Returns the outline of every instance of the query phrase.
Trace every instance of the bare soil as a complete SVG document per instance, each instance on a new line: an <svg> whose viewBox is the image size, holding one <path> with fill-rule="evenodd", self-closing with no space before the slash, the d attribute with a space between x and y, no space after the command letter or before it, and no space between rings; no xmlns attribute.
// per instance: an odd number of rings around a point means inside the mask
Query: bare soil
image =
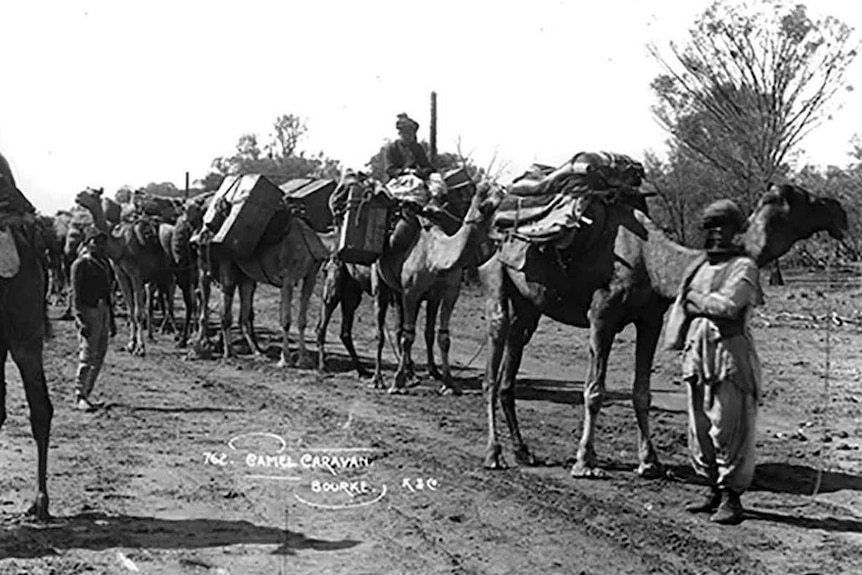
<svg viewBox="0 0 862 575"><path fill-rule="evenodd" d="M605 480L576 480L568 476L582 422L582 386L587 361L586 332L544 319L525 356L518 389L518 409L526 440L544 465L522 469L509 454L510 469L490 472L480 466L487 431L480 379L484 361L484 326L478 289L467 286L458 304L452 328L455 371L467 391L462 397L441 397L424 371L424 344L417 342L418 381L407 396L392 396L372 390L352 372L338 338L338 319L330 327L328 373L277 367L277 291L266 287L258 289L256 322L272 357L265 363L249 359L187 361L169 336L160 336L142 359L121 351L125 330L114 340L95 397L105 405L93 415L71 409L77 347L71 322L54 321L56 337L46 344L46 368L55 408L49 467L53 522L43 527L20 517L34 493L36 461L18 370L7 365L9 419L0 433L0 574L96 573L221 574L329 573L338 574L622 574L667 573L862 574L862 328L856 306L862 292L851 282L841 290L823 290L816 281L798 281L785 288L771 288L754 324L765 375L765 394L759 419L758 466L754 488L745 495L746 519L739 527L721 527L681 510L702 489L687 467L685 398L676 354L660 351L655 362L651 419L654 443L673 476L652 482L634 476L637 459L630 384L633 378L634 330L627 329L617 337L608 377L608 399L599 421L597 450L611 477ZM367 297L358 314L354 340L369 366L374 345L371 304ZM387 344L388 377L396 359Z"/></svg>

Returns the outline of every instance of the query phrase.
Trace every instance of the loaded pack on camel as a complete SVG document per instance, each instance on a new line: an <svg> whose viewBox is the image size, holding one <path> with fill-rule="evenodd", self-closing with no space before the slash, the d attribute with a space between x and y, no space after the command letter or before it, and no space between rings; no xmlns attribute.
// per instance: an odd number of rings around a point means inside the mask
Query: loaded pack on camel
<svg viewBox="0 0 862 575"><path fill-rule="evenodd" d="M302 203L290 197L263 175L251 174L227 179L210 200L203 216L203 224L208 233L203 234L204 240L222 246L238 259L248 258L261 248L278 244L289 232L293 224L305 219L304 207ZM321 258L328 256L328 251L306 221L301 229L303 239L312 253ZM265 260L256 260L256 264L265 276L275 271L267 268Z"/></svg>
<svg viewBox="0 0 862 575"><path fill-rule="evenodd" d="M280 366L291 364L288 352L288 332L291 321L291 306L293 289L298 283L302 283L298 324L299 340L298 364L309 364L304 339L307 310L319 267L329 254L321 239L306 220L303 200L289 196L261 174L228 177L209 201L202 219L202 228L194 240L198 246L199 276L202 301L196 354L206 353L207 341L209 284L212 279L219 281L224 299L221 326L225 358L232 355L230 339L231 308L234 289L240 288L240 326L242 334L255 356L263 356L256 342L251 324L253 292L257 283L265 283L281 288L280 322L283 334Z"/></svg>
<svg viewBox="0 0 862 575"><path fill-rule="evenodd" d="M414 174L405 174L391 180L385 185L360 172L347 171L330 200L330 208L335 217L338 234L337 255L344 263L370 265L385 252L402 251L411 245L422 227L437 226L448 235L454 234L460 226L475 186L464 168L457 168L443 174L432 173L426 181Z"/></svg>
<svg viewBox="0 0 862 575"><path fill-rule="evenodd" d="M604 212L593 203L596 199L608 204L620 201L632 202L639 207L643 205L645 195L638 190L644 176L644 169L642 164L625 155L606 152L580 152L558 169L536 163L524 174L514 180L494 216L490 239L499 245L498 257L503 264L518 270L523 270L531 249L554 254L561 266L565 268L566 262L557 256L577 242L589 243L590 230L600 230Z"/></svg>

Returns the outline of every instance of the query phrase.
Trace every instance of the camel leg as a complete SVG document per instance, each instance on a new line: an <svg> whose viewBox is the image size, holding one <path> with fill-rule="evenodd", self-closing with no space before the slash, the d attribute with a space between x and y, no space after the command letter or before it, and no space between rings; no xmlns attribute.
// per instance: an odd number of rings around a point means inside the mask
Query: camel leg
<svg viewBox="0 0 862 575"><path fill-rule="evenodd" d="M153 342L155 341L153 329L153 320L156 301L160 296L156 293L157 287L154 283L150 282L145 284L145 304L147 312L147 337L148 341Z"/></svg>
<svg viewBox="0 0 862 575"><path fill-rule="evenodd" d="M434 334L437 321L437 315L441 305L440 299L434 295L430 295L426 300L426 322L424 331L427 357L427 367L430 377L440 381L443 377L435 364L434 349ZM442 357L443 353L442 345L438 337L438 344L441 345L441 363L449 360ZM444 366L444 372L448 369ZM441 331L442 329L442 318L441 320ZM448 328L446 332L448 337Z"/></svg>
<svg viewBox="0 0 862 575"><path fill-rule="evenodd" d="M138 275L131 278L134 303L134 316L137 323L135 330L135 346L131 353L138 356L144 357L146 353L146 348L144 328L148 320L145 283Z"/></svg>
<svg viewBox="0 0 862 575"><path fill-rule="evenodd" d="M403 294L395 292L394 297L397 316L396 341L399 357L399 362L404 357L404 368L405 381L412 380L415 376L415 367L411 352L405 358L403 345L404 337L404 322L405 315ZM416 317L418 318L419 308L421 304L421 300L417 302ZM414 324L413 341L415 341L415 322Z"/></svg>
<svg viewBox="0 0 862 575"><path fill-rule="evenodd" d="M375 371L373 379L373 385L375 389L382 389L384 386L382 370L382 355L386 337L386 315L390 297L390 290L380 279L376 277L376 272L373 272L372 279L372 290L374 298L377 330L377 344L375 366Z"/></svg>
<svg viewBox="0 0 862 575"><path fill-rule="evenodd" d="M344 276L346 272L343 267L331 259L325 266L325 275L321 298L322 302L321 312L316 329L316 339L318 350L318 370L321 372L325 371L325 354L326 334L330 320L335 309L342 302L343 294ZM342 340L343 338L343 327L344 321L342 321ZM342 315L344 309L342 305Z"/></svg>
<svg viewBox="0 0 862 575"><path fill-rule="evenodd" d="M182 348L187 347L190 334L191 325L195 310L194 294L189 283L188 278L184 278L180 285L185 311L185 318L183 328L177 340L177 347Z"/></svg>
<svg viewBox="0 0 862 575"><path fill-rule="evenodd" d="M364 367L363 367L356 351L352 337L352 331L354 323L355 313L361 302L362 292L361 286L357 283L354 289L345 289L342 296L341 305L342 318L340 338L351 359L352 363L359 377L366 378L372 374Z"/></svg>
<svg viewBox="0 0 862 575"><path fill-rule="evenodd" d="M388 390L389 393L398 393L402 392L406 386L412 365L412 347L415 340L415 336L416 318L421 299L405 291L401 294L402 304L402 313L400 345L401 349L401 356L392 386Z"/></svg>
<svg viewBox="0 0 862 575"><path fill-rule="evenodd" d="M502 409L509 431L516 460L519 464L528 465L535 465L536 461L521 436L516 414L515 389L517 374L519 370L523 355L523 351L536 329L541 315L539 311L525 301L513 300L513 315L507 335L502 362L499 393Z"/></svg>
<svg viewBox="0 0 862 575"><path fill-rule="evenodd" d="M282 368L291 365L289 349L289 338L288 334L292 318L291 315L291 309L293 290L294 286L292 278L286 277L282 277L280 308L280 319L282 330L282 349L278 367Z"/></svg>
<svg viewBox="0 0 862 575"><path fill-rule="evenodd" d="M312 369L313 363L307 352L305 337L305 333L307 326L308 309L316 282L317 274L319 270L319 265L315 264L311 265L302 282L299 305L297 325L299 352L298 350L297 366L302 369Z"/></svg>
<svg viewBox="0 0 862 575"><path fill-rule="evenodd" d="M233 357L233 353L231 337L232 315L232 304L236 285L233 281L223 282L222 287L223 302L222 307L221 322L220 326L223 345L223 359L227 360Z"/></svg>
<svg viewBox="0 0 862 575"><path fill-rule="evenodd" d="M211 281L209 275L201 268L198 279L200 294L199 309L197 310L198 322L198 331L194 350L197 355L201 355L208 346L209 314L209 303L211 292Z"/></svg>
<svg viewBox="0 0 862 575"><path fill-rule="evenodd" d="M34 503L28 511L29 515L35 515L40 522L50 520L49 509L49 499L47 491L47 463L50 431L53 409L45 378L42 357L42 341L38 336L26 342L13 342L10 349L12 357L18 367L24 387L30 413L31 430L37 446L38 461L37 474L37 492ZM5 349L2 355L5 360Z"/></svg>
<svg viewBox="0 0 862 575"><path fill-rule="evenodd" d="M650 479L659 477L663 475L663 470L650 438L649 423L649 412L651 405L650 376L655 352L661 332L663 320L663 314L654 314L654 317L646 318L636 323L637 334L636 339L636 354L635 377L633 387L633 402L638 428L638 443L639 465L637 472L639 476Z"/></svg>
<svg viewBox="0 0 862 575"><path fill-rule="evenodd" d="M606 292L599 291L594 296L589 314L590 324L590 363L584 389L584 415L583 431L578 450L576 460L571 471L572 477L603 477L607 474L596 466L597 460L594 447L595 424L604 400L607 368L607 362L615 335L615 323L611 320L609 311L615 307Z"/></svg>
<svg viewBox="0 0 862 575"><path fill-rule="evenodd" d="M239 283L240 307L240 314L239 323L241 335L245 340L255 360L264 360L265 356L259 347L254 333L253 324L253 307L254 293L256 290L256 283L251 280L244 280Z"/></svg>
<svg viewBox="0 0 862 575"><path fill-rule="evenodd" d="M485 313L488 337L487 342L488 351L483 382L483 395L485 400L488 420L488 439L483 462L485 467L491 469L501 469L505 467L499 440L496 411L500 390L500 366L509 329L509 314L508 305L503 286L505 273L499 263L493 260L480 269L480 276L486 292Z"/></svg>
<svg viewBox="0 0 862 575"><path fill-rule="evenodd" d="M166 293L164 294L166 311L167 315L166 321L163 325L162 333L178 333L176 320L174 303L176 287L176 284L173 278L169 278L166 284Z"/></svg>

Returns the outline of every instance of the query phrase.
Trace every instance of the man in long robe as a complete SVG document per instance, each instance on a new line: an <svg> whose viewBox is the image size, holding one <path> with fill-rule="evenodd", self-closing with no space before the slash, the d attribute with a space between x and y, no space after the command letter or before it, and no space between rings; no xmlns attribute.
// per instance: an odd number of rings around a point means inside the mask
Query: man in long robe
<svg viewBox="0 0 862 575"><path fill-rule="evenodd" d="M684 313L685 321L678 329L684 330L683 377L688 385L689 432L688 437L690 459L695 472L709 480L709 491L704 500L686 506L690 512L709 512L711 521L722 524L735 524L742 520L743 510L740 497L751 484L755 468L755 445L757 405L761 384L761 369L749 325L753 307L761 302L762 294L759 282L759 271L754 261L744 254L734 239L744 229L745 219L737 205L726 199L707 206L702 223L707 235L707 258L686 275L673 311ZM680 334L671 329L667 335L670 340L681 341Z"/></svg>

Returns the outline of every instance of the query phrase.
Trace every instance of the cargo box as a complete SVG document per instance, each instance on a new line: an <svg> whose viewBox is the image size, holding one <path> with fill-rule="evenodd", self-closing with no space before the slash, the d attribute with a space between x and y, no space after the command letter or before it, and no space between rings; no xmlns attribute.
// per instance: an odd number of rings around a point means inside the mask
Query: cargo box
<svg viewBox="0 0 862 575"><path fill-rule="evenodd" d="M332 215L329 208L329 199L336 187L336 181L329 179L317 179L301 178L288 181L280 186L285 196L291 199L300 201L304 207L306 219L314 230L318 232L326 232L332 225Z"/></svg>
<svg viewBox="0 0 862 575"><path fill-rule="evenodd" d="M348 198L343 221L339 233L338 256L343 262L368 265L376 261L383 252L387 235L387 219L390 202L387 198L379 196L364 196L361 192L362 188L358 186L351 186L351 194Z"/></svg>
<svg viewBox="0 0 862 575"><path fill-rule="evenodd" d="M244 175L239 177L227 178L216 194L207 211L204 220L215 233L212 242L223 245L239 257L246 257L252 254L272 217L281 206L283 192L263 175ZM218 199L229 204L229 212L216 231L214 226L218 221Z"/></svg>

